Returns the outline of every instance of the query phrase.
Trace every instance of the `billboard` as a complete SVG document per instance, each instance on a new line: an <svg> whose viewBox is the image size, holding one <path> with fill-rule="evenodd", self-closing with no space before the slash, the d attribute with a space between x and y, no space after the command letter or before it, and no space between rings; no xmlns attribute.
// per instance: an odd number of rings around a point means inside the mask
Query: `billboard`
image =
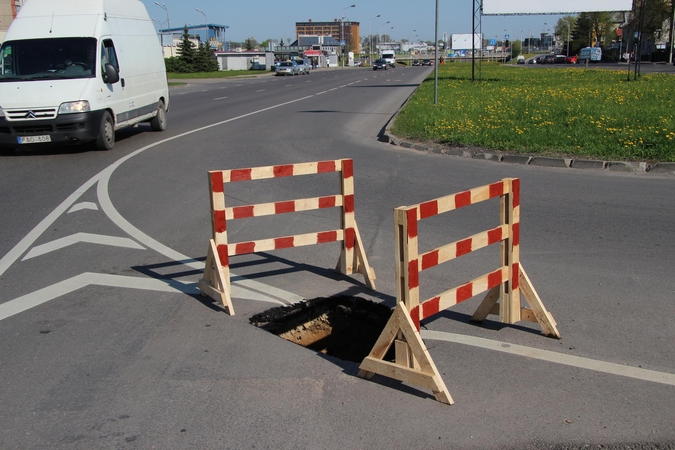
<svg viewBox="0 0 675 450"><path fill-rule="evenodd" d="M631 11L633 0L571 0L563 2L544 2L532 0L483 0L483 15L516 15L539 14L570 14L584 12L596 12Z"/></svg>
<svg viewBox="0 0 675 450"><path fill-rule="evenodd" d="M474 48L479 49L482 47L482 43L481 34L452 34L451 38L451 48L454 50L470 50ZM471 36L474 36L474 43L472 46Z"/></svg>

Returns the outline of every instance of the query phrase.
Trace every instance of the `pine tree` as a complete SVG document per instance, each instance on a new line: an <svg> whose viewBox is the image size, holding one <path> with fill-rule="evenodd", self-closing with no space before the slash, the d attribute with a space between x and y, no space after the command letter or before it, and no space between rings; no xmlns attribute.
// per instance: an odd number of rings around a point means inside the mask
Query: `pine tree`
<svg viewBox="0 0 675 450"><path fill-rule="evenodd" d="M195 72L213 72L219 70L218 64L215 56L213 52L208 43L201 43L198 48L195 67Z"/></svg>
<svg viewBox="0 0 675 450"><path fill-rule="evenodd" d="M183 32L182 40L178 46L178 58L182 61L190 73L194 71L197 56L197 52L195 48L195 44L190 41L187 26L185 26Z"/></svg>

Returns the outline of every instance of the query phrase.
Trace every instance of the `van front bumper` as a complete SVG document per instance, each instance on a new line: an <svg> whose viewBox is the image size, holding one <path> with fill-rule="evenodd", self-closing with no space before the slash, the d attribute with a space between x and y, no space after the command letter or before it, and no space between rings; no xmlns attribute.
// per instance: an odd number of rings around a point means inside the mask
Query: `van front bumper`
<svg viewBox="0 0 675 450"><path fill-rule="evenodd" d="M98 137L104 110L93 111L60 115L53 119L36 120L9 121L4 117L0 117L0 147L9 147L13 148L30 145L69 144L78 144L93 141ZM21 138L28 138L29 143L21 143ZM48 139L44 137L49 135L48 142L40 142Z"/></svg>

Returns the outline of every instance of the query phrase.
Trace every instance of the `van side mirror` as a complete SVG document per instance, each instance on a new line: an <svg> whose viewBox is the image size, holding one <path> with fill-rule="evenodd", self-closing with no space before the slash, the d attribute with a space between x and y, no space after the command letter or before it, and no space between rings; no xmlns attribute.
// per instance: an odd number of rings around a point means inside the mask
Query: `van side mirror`
<svg viewBox="0 0 675 450"><path fill-rule="evenodd" d="M116 84L119 80L119 74L114 66L109 63L105 63L104 68L103 81L107 84Z"/></svg>

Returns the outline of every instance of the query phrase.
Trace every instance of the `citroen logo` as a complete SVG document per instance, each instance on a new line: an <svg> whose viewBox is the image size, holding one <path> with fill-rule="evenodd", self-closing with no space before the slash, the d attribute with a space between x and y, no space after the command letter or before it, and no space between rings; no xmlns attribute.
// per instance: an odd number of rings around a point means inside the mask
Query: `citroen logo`
<svg viewBox="0 0 675 450"><path fill-rule="evenodd" d="M25 117L27 119L35 119L37 117L33 111L31 110L29 110Z"/></svg>

